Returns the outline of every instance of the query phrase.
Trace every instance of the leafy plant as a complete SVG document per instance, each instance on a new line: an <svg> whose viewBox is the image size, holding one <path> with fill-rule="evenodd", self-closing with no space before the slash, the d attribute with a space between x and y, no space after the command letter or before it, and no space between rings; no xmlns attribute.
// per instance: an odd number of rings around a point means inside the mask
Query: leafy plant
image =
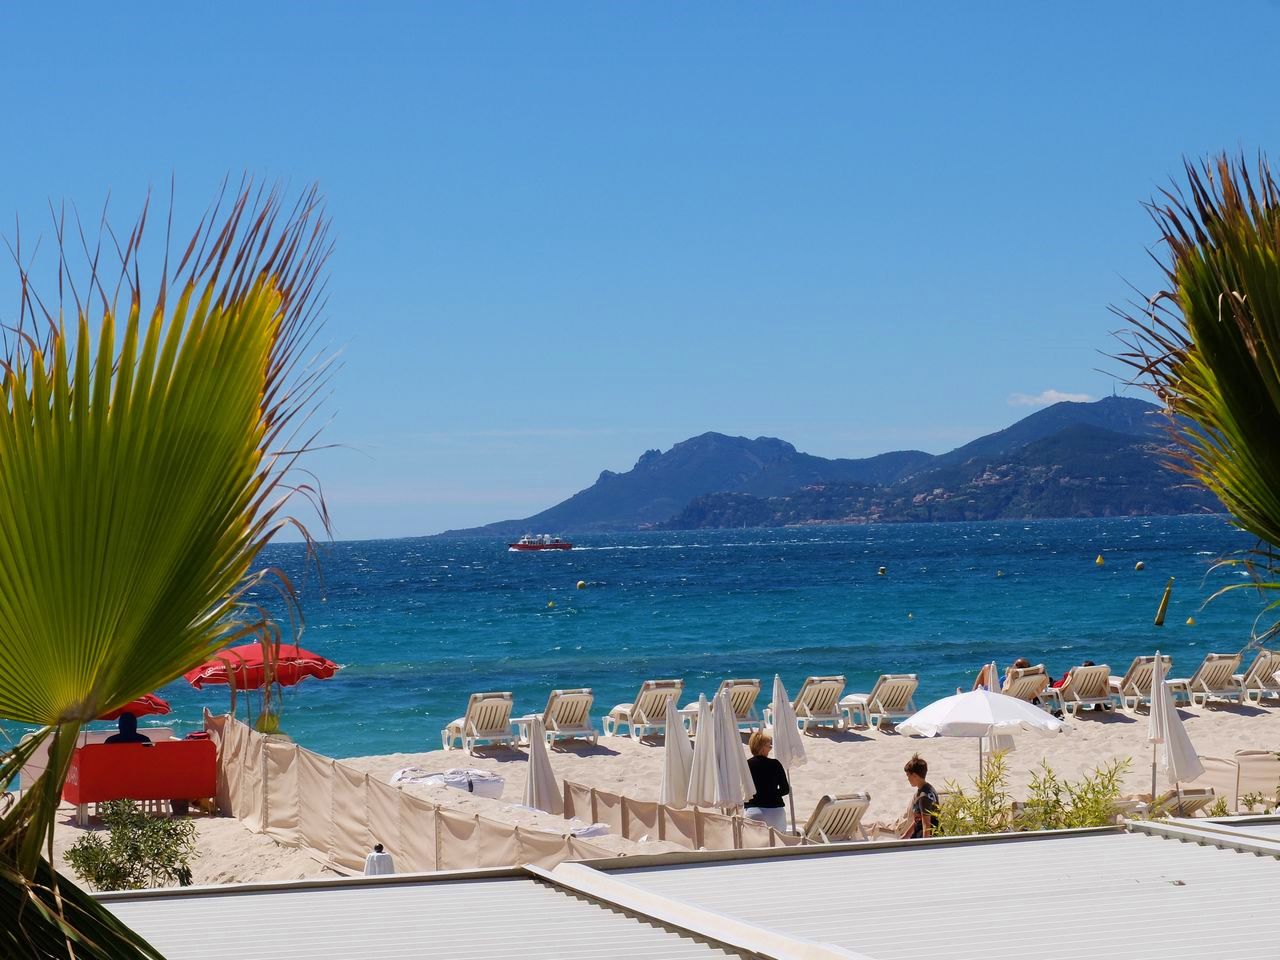
<svg viewBox="0 0 1280 960"><path fill-rule="evenodd" d="M49 742L48 770L0 821L0 955L91 958L156 957L156 951L50 867L44 856L80 724L166 683L238 638L263 634L264 611L241 601L255 585L274 579L283 597L293 597L288 580L252 566L264 545L287 523L307 531L284 511L296 492L316 503L327 525L319 492L292 472L316 436L308 423L328 365L305 362L313 344L328 228L313 189L289 209L275 192L245 186L215 203L189 242L180 246L145 296L141 252L147 212L123 235L104 225L96 247L78 230L84 264L60 241L57 298L47 304L36 295L19 247L20 316L0 366L0 718L40 726L35 738L0 755L0 783L9 782L37 744Z"/></svg>
<svg viewBox="0 0 1280 960"><path fill-rule="evenodd" d="M1226 798L1223 796L1218 796L1209 808L1207 812L1207 816L1212 817L1225 817L1229 815L1229 810Z"/></svg>
<svg viewBox="0 0 1280 960"><path fill-rule="evenodd" d="M1131 760L1127 758L1113 760L1085 775L1081 780L1065 785L1068 801L1064 826L1068 828L1081 828L1107 825L1115 821L1123 785L1123 777L1131 765Z"/></svg>
<svg viewBox="0 0 1280 960"><path fill-rule="evenodd" d="M943 836L955 836L1005 832L1012 825L1012 811L1011 798L1008 792L1008 774L1006 753L998 750L988 757L979 776L972 781L972 792L967 792L953 781L947 781L947 793L940 800L936 833Z"/></svg>
<svg viewBox="0 0 1280 960"><path fill-rule="evenodd" d="M1264 794L1260 792L1252 792L1240 796L1240 804L1246 808L1250 813L1270 813L1274 807L1274 802ZM1258 810L1254 809L1257 806Z"/></svg>
<svg viewBox="0 0 1280 960"><path fill-rule="evenodd" d="M1258 546L1251 552L1221 562L1244 565L1253 576L1252 585L1265 592L1277 589L1277 547L1280 543L1280 447L1275 438L1280 435L1280 187L1265 156L1251 170L1244 160L1221 156L1208 163L1185 165L1186 189L1175 185L1147 205L1168 255L1163 264L1169 286L1144 304L1116 310L1129 324L1121 338L1128 349L1118 357L1135 371L1134 381L1156 393L1169 416L1172 467L1202 483L1220 499L1238 526L1258 537ZM1213 596L1250 583L1227 586Z"/></svg>
<svg viewBox="0 0 1280 960"><path fill-rule="evenodd" d="M191 819L147 816L133 801L119 800L104 804L102 819L110 833L105 841L99 833L85 833L66 851L66 858L82 881L99 890L141 889L173 885L188 886L192 883L191 859L199 855L195 849L196 827Z"/></svg>
<svg viewBox="0 0 1280 960"><path fill-rule="evenodd" d="M1011 830L1055 830L1102 826L1114 822L1124 774L1130 766L1130 759L1115 760L1087 774L1077 782L1062 780L1044 760L1032 775L1027 801L1017 805L1012 802L1008 789L1007 763L1005 753L992 754L981 776L973 781L973 790L968 792L951 782L947 784L949 792L940 805L938 833L951 836L1003 832Z"/></svg>

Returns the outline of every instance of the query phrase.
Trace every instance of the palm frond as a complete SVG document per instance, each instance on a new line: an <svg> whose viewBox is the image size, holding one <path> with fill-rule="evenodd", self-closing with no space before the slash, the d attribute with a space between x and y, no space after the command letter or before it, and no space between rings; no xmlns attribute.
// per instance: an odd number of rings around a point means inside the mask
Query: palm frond
<svg viewBox="0 0 1280 960"><path fill-rule="evenodd" d="M60 220L59 301L51 306L38 298L23 267L21 316L0 369L0 717L36 725L51 744L49 770L0 823L0 925L65 934L32 924L49 911L65 926L59 880L39 880L61 786L80 724L168 682L238 638L262 634L264 614L241 598L268 573L252 569L260 549L287 523L291 471L312 441L291 436L308 418L330 367L310 361L327 253L327 223L313 188L288 207L279 192L242 184L235 192L224 189L170 269L168 259L154 298L144 302L141 256L147 208L122 240L106 226L107 253L83 243L89 277L72 284L71 256ZM16 751L0 760L0 783L21 764ZM119 278L104 277L103 258L115 254ZM22 892L8 889L15 876L27 879ZM104 938L117 927L100 919Z"/></svg>
<svg viewBox="0 0 1280 960"><path fill-rule="evenodd" d="M1121 360L1134 370L1133 381L1155 392L1170 416L1173 467L1203 483L1221 500L1238 526L1256 536L1269 569L1272 549L1280 543L1280 442L1280 289L1280 188L1266 158L1260 157L1252 171L1243 159L1223 156L1202 164L1185 164L1185 188L1170 187L1147 206L1160 232L1165 258L1160 260L1169 286L1142 308L1117 310L1128 323Z"/></svg>

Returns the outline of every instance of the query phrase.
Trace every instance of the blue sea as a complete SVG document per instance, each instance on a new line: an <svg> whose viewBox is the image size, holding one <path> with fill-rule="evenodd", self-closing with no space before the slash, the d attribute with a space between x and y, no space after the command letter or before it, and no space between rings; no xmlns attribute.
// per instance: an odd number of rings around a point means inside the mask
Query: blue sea
<svg viewBox="0 0 1280 960"><path fill-rule="evenodd" d="M1253 590L1241 590L1203 605L1215 589L1247 581L1239 570L1210 569L1219 557L1253 546L1253 539L1218 516L702 531L583 536L571 552L513 553L496 540L407 539L334 543L321 548L322 579L309 571L301 545L274 545L262 561L283 566L300 586L305 623L301 644L343 665L331 681L309 680L285 693L283 728L304 746L335 757L439 749L441 727L461 713L470 691L511 690L519 713L540 710L551 688L593 687L597 715L632 697L643 678L682 677L691 700L726 677L759 677L767 684L777 672L793 693L806 675L844 673L852 690L865 690L881 672L919 672L922 703L970 684L981 663L1025 656L1058 674L1088 658L1122 672L1132 656L1159 648L1174 655L1175 673L1191 670L1206 651L1234 651L1244 646L1264 603ZM147 720L195 730L203 707L224 713L229 699L226 687L195 691L180 680L161 691L175 707L172 716ZM1151 623L1169 576L1177 577L1165 627Z"/></svg>

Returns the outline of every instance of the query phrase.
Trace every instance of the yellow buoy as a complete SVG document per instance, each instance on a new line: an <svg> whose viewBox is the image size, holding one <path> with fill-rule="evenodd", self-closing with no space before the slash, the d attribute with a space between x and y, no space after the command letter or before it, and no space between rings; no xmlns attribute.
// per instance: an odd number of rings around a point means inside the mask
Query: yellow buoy
<svg viewBox="0 0 1280 960"><path fill-rule="evenodd" d="M1139 572L1145 568L1145 563L1142 561L1136 561L1134 569Z"/></svg>
<svg viewBox="0 0 1280 960"><path fill-rule="evenodd" d="M1197 625L1196 624L1195 618L1192 616L1187 618L1186 625L1191 626Z"/></svg>
<svg viewBox="0 0 1280 960"><path fill-rule="evenodd" d="M577 589L582 590L586 588L587 585L585 580L579 580L576 585Z"/></svg>
<svg viewBox="0 0 1280 960"><path fill-rule="evenodd" d="M1100 553L1095 560L1095 565L1099 567L1103 566L1105 562L1103 557Z"/></svg>
<svg viewBox="0 0 1280 960"><path fill-rule="evenodd" d="M909 612L907 616L908 616L908 619L913 619L913 613L911 612Z"/></svg>
<svg viewBox="0 0 1280 960"><path fill-rule="evenodd" d="M555 606L555 602L553 601L548 601L547 606L547 608L554 608Z"/></svg>
<svg viewBox="0 0 1280 960"><path fill-rule="evenodd" d="M887 573L887 569L884 565L878 568L878 575L883 576Z"/></svg>

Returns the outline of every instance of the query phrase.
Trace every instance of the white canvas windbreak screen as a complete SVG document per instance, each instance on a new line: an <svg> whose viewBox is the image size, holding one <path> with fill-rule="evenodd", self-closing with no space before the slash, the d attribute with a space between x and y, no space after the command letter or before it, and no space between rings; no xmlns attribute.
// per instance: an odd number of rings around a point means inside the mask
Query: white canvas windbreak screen
<svg viewBox="0 0 1280 960"><path fill-rule="evenodd" d="M206 714L206 729L218 748L218 798L221 811L287 845L307 847L327 861L351 871L359 870L374 843L382 843L400 872L508 866L532 862L548 868L566 859L591 859L610 856L610 851L568 835L527 828L441 807L370 778L364 772L301 748L285 738L263 736L235 719Z"/></svg>

